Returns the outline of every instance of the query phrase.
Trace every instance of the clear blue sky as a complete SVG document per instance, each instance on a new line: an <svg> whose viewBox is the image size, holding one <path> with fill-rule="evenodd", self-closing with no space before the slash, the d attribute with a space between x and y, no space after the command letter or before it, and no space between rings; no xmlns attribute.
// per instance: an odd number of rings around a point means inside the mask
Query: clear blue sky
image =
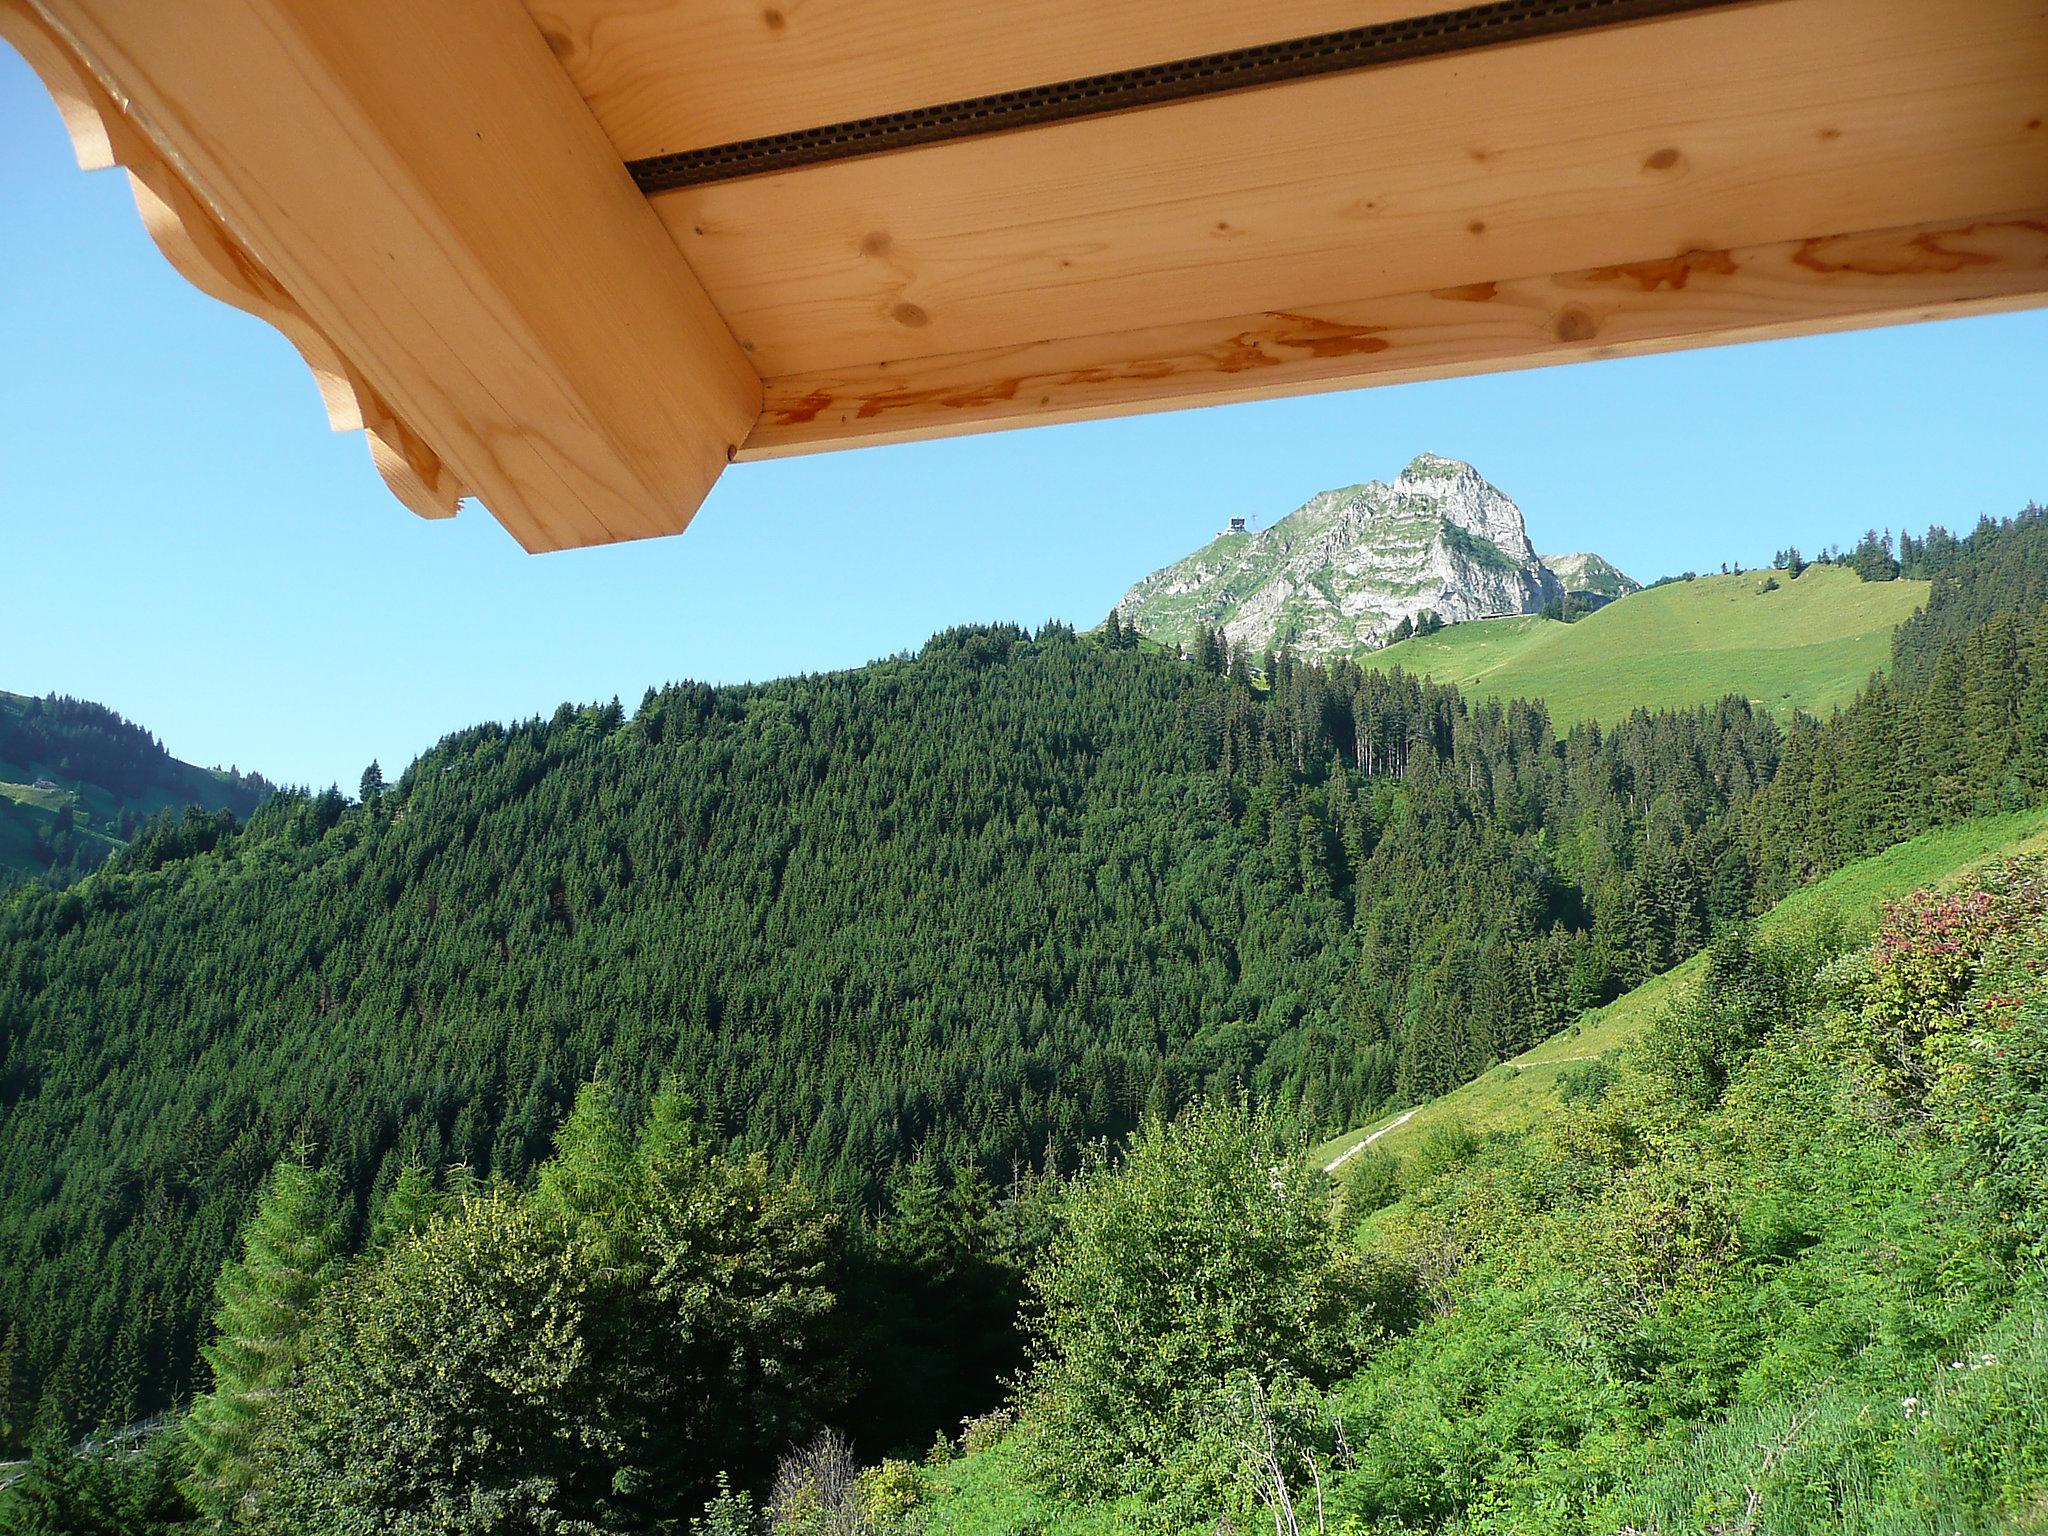
<svg viewBox="0 0 2048 1536"><path fill-rule="evenodd" d="M1235 513L1272 520L1324 487L1390 476L1423 448L1470 460L1523 507L1540 549L1597 549L1640 578L1854 538L1865 526L1969 525L2048 496L2048 313L1979 320L1012 433L734 468L681 538L551 556L525 556L481 509L440 524L414 519L383 492L360 436L329 434L310 378L279 336L188 288L148 244L119 173L79 174L50 103L18 58L0 47L0 687L93 697L152 727L179 756L256 768L282 781L353 784L373 755L391 773L450 729L619 695L631 709L647 685L687 677L729 682L852 665L911 646L956 621L1098 621L1132 580L1189 550Z"/></svg>

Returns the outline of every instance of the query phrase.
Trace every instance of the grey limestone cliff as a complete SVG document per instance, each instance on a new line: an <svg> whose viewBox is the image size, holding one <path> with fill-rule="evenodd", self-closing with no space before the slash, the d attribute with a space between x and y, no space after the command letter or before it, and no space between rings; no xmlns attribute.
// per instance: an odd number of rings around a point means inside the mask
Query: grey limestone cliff
<svg viewBox="0 0 2048 1536"><path fill-rule="evenodd" d="M1573 556L1572 580L1563 580L1534 553L1519 507L1468 464L1426 453L1415 458L1391 484L1377 482L1324 492L1263 531L1225 532L1194 553L1133 585L1119 605L1124 619L1163 643L1188 647L1201 627L1220 628L1235 646L1286 645L1307 657L1343 654L1381 644L1404 619L1432 611L1446 623L1537 611L1587 578L1633 584L1599 556Z"/></svg>

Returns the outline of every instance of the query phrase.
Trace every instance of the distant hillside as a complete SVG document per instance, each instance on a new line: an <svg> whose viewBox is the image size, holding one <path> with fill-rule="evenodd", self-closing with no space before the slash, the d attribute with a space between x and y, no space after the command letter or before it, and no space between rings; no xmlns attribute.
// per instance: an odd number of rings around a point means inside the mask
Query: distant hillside
<svg viewBox="0 0 2048 1536"><path fill-rule="evenodd" d="M1512 617L1457 625L1366 654L1360 664L1383 670L1399 667L1483 698L1541 698L1560 727L1585 719L1615 720L1636 708L1673 708L1713 702L1732 692L1784 719L1796 708L1821 713L1846 702L1889 659L1892 630L1927 600L1927 581L1866 582L1844 567L1814 565L1792 581L1783 571L1700 577L1639 591L1569 625L1535 617Z"/></svg>
<svg viewBox="0 0 2048 1536"><path fill-rule="evenodd" d="M1344 655L1405 635L1431 618L1451 624L1496 615L1535 613L1575 592L1604 598L1636 586L1599 555L1566 555L1572 579L1564 581L1534 553L1520 508L1468 464L1426 453L1413 460L1391 485L1379 482L1326 491L1263 531L1231 527L1198 550L1131 587L1118 612L1145 637L1173 649L1192 650L1202 629L1220 630L1233 645L1257 652L1278 645L1315 659Z"/></svg>
<svg viewBox="0 0 2048 1536"><path fill-rule="evenodd" d="M1260 684L1052 624L1033 636L1001 625L939 635L914 658L755 686L654 691L629 722L616 704L454 734L367 801L280 793L232 834L204 824L143 837L91 893L43 892L0 908L0 1339L17 1332L15 1423L31 1425L45 1382L81 1422L134 1422L193 1389L211 1284L264 1169L302 1135L363 1205L410 1164L527 1177L579 1086L602 1069L632 1104L673 1079L726 1139L812 1177L844 1205L871 1207L918 1162L1000 1178L1033 1158L1071 1169L1087 1142L1241 1083L1321 1129L1360 1122L1391 1098L1445 1090L1690 945L1747 880L1729 861L1729 811L1773 775L1781 733L1739 709L1676 718L1590 749L1598 770L1574 776L1550 733L1354 667L1282 666ZM936 1336L924 1367L888 1356L896 1419L863 1421L869 1443L914 1449L994 1398L931 1384L993 1335ZM1650 856L1728 875L1715 889L1657 868L1658 912L1643 911L1629 870ZM1602 828L1559 853L1541 844L1548 826Z"/></svg>
<svg viewBox="0 0 2048 1536"><path fill-rule="evenodd" d="M172 757L150 732L102 705L62 696L39 698L0 691L0 888L30 878L62 883L91 871L122 846L155 813L196 805L207 811L226 809L246 818L275 788L259 775L198 767Z"/></svg>

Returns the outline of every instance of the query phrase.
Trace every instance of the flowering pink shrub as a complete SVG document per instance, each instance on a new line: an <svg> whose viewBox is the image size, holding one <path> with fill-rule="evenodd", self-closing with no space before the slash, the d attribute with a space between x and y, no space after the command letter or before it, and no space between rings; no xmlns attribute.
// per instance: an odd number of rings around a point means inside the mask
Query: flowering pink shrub
<svg viewBox="0 0 2048 1536"><path fill-rule="evenodd" d="M1944 1064L1956 1062L1952 1039L1967 1015L1966 1001L1993 957L2016 936L2039 933L2048 912L2048 877L2040 860L2014 859L1947 892L1921 891L1886 906L1872 953L1873 984L1864 1015L1866 1045L1880 1085L1896 1100L1916 1106L1924 1102Z"/></svg>

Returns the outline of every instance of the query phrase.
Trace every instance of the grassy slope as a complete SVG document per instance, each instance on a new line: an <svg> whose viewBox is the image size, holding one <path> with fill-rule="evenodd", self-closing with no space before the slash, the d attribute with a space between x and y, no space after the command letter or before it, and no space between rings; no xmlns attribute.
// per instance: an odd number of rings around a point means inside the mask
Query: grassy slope
<svg viewBox="0 0 2048 1536"><path fill-rule="evenodd" d="M1811 566L1796 582L1767 571L1673 583L1621 599L1570 626L1525 616L1458 625L1363 656L1363 665L1422 673L1482 698L1542 698L1560 726L1588 719L1615 719L1638 707L1676 707L1712 702L1732 692L1749 698L1782 717L1796 707L1822 713L1847 700L1888 659L1891 630L1925 600L1926 582L1865 583L1843 568ZM1776 591L1757 590L1771 574L1781 582Z"/></svg>
<svg viewBox="0 0 2048 1536"><path fill-rule="evenodd" d="M1704 957L1695 956L1487 1074L1417 1109L1410 1119L1381 1135L1374 1145L1396 1155L1413 1149L1435 1128L1460 1124L1474 1133L1523 1127L1540 1119L1556 1103L1555 1089L1564 1070L1573 1063L1626 1047L1697 974ZM1943 884L1990 860L2019 852L2048 850L2048 811L2034 810L1971 821L1924 835L1855 864L1787 898L1757 921L1762 931L1794 924L1823 907L1832 908L1850 929L1873 931L1878 904L1922 887ZM1364 1137L1399 1119L1398 1112L1333 1139L1317 1150L1318 1160L1326 1165Z"/></svg>

